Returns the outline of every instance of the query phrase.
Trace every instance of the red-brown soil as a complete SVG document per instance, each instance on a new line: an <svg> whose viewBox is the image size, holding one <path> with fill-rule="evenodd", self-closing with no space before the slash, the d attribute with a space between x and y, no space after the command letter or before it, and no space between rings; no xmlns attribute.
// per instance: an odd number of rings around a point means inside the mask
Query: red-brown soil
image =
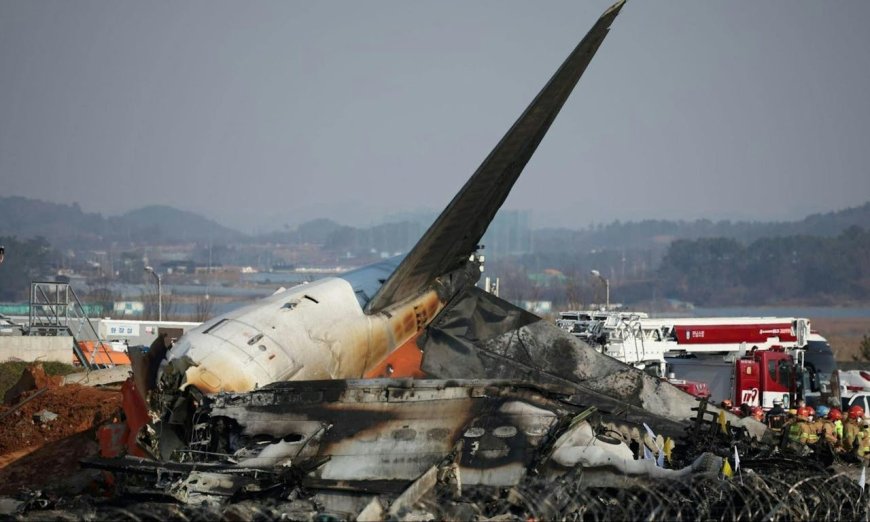
<svg viewBox="0 0 870 522"><path fill-rule="evenodd" d="M118 389L88 387L75 384L58 386L57 380L46 376L39 366L27 368L19 383L23 392L16 392L18 400L14 405L0 405L0 468L0 494L13 494L22 488L75 492L79 491L96 477L95 472L80 469L79 459L97 454L98 450L95 434L96 427L118 416L121 406L121 395ZM45 409L58 416L54 420L42 423L33 416Z"/></svg>
<svg viewBox="0 0 870 522"><path fill-rule="evenodd" d="M61 439L53 441L42 446L17 451L0 456L0 495L14 495L23 489L40 490L58 494L78 494L89 488L100 476L99 471L82 469L79 463L80 459L98 454L98 446L93 429Z"/></svg>
<svg viewBox="0 0 870 522"><path fill-rule="evenodd" d="M62 439L74 434L88 430L114 418L119 412L121 405L121 395L117 389L95 388L72 384L59 387L50 388L34 399L24 404L0 421L0 455L31 447L38 447L50 442ZM44 409L59 415L55 420L43 424L34 419L34 415ZM0 416L16 406L4 406L0 408ZM32 391L24 394L22 400L40 392Z"/></svg>

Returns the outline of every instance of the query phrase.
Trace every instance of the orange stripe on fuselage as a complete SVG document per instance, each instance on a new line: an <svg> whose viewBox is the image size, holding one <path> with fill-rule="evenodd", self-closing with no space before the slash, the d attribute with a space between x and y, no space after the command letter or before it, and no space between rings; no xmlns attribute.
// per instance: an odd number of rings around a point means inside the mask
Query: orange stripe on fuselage
<svg viewBox="0 0 870 522"><path fill-rule="evenodd" d="M427 376L421 369L422 359L422 352L418 347L416 343L419 333L404 343L398 348L390 353L370 370L364 374L364 378L422 378ZM388 368L392 369L391 373Z"/></svg>

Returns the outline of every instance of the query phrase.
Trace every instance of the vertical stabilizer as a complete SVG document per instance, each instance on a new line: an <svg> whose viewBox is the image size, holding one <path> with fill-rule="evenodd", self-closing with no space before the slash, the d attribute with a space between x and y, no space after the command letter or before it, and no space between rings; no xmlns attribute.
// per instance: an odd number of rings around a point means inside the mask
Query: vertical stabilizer
<svg viewBox="0 0 870 522"><path fill-rule="evenodd" d="M607 34L612 23L625 2L621 0L608 9L568 57L546 85L510 129L368 304L367 313L377 312L424 289L437 277L459 267L473 252L503 202Z"/></svg>

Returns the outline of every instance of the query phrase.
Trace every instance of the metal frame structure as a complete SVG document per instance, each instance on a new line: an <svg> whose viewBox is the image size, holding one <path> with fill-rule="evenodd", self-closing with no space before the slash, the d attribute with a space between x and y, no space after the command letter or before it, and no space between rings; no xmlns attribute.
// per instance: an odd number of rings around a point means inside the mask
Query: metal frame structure
<svg viewBox="0 0 870 522"><path fill-rule="evenodd" d="M90 369L102 366L95 362L96 349L103 350L109 362L106 366L111 367L115 366L110 353L90 319L77 295L69 283L53 281L35 281L31 283L28 324L27 331L28 335L38 335L51 336L68 335L73 338L73 352L84 367ZM90 339L96 344L89 361L77 342Z"/></svg>

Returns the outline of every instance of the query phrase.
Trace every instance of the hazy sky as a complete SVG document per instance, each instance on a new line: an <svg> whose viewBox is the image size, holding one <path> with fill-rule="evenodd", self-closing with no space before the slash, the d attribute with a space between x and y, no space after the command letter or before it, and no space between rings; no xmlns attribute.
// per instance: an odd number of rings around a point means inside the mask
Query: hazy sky
<svg viewBox="0 0 870 522"><path fill-rule="evenodd" d="M385 213L444 206L611 1L553 1L175 2L1 0L0 11L0 193L79 204L86 210L114 214L156 202L188 209L249 232L327 216L349 224L368 225ZM860 204L870 199L870 1L714 2L630 1L509 197L505 208L532 210L535 224L574 225L645 218L786 219Z"/></svg>

